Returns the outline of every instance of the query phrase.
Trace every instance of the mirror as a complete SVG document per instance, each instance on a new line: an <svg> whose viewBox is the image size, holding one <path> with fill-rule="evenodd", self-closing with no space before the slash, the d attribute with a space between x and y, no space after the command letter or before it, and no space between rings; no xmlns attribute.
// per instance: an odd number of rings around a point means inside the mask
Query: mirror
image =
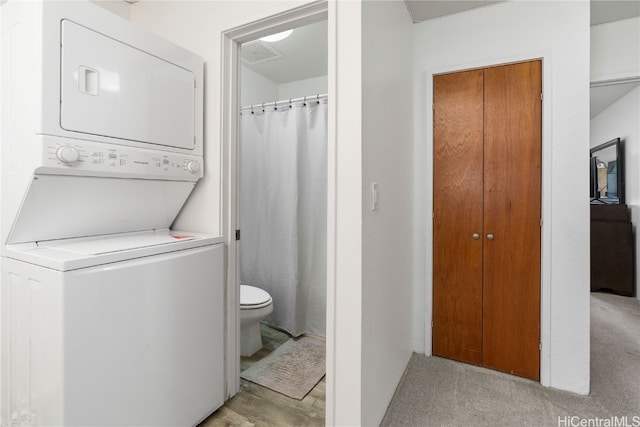
<svg viewBox="0 0 640 427"><path fill-rule="evenodd" d="M620 137L612 140L591 149L590 154L590 195L592 204L624 204L625 200L623 144Z"/></svg>

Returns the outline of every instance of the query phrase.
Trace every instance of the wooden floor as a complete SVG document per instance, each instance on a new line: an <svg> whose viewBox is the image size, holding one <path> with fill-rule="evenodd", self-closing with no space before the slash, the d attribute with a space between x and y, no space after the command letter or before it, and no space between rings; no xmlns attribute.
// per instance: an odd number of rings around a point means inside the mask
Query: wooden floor
<svg viewBox="0 0 640 427"><path fill-rule="evenodd" d="M242 379L239 393L227 402L217 411L201 423L198 427L243 426L325 426L325 376L314 388L311 392L300 401ZM245 370L270 353L280 345L290 339L290 335L261 324L261 330L263 341L263 348L250 358L241 357L241 371Z"/></svg>

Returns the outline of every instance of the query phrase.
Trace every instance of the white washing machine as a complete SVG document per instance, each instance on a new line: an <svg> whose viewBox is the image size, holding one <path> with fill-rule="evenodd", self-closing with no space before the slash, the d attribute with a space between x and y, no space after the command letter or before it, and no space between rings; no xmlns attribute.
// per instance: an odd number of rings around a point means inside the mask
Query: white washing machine
<svg viewBox="0 0 640 427"><path fill-rule="evenodd" d="M224 403L223 271L222 237L170 230L173 223L199 179L203 177L203 61L197 55L153 35L87 1L9 1L2 4L2 122L0 146L0 326L2 351L0 361L0 426L193 426Z"/></svg>
<svg viewBox="0 0 640 427"><path fill-rule="evenodd" d="M218 407L223 400L220 374L222 338L223 311L216 308L223 299L223 288L218 283L223 271L223 247L221 238L164 230L45 242L41 244L10 245L3 263L3 316L10 326L8 367L11 383L8 398L7 425L122 426L183 426L196 424Z"/></svg>

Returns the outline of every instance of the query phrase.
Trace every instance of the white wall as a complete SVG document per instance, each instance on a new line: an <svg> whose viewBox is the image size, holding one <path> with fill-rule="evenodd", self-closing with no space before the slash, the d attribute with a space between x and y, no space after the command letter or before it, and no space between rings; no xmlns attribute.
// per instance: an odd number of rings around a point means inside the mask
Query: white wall
<svg viewBox="0 0 640 427"><path fill-rule="evenodd" d="M279 84L245 66L241 66L241 106L245 106L306 96L327 93L327 75L323 76L300 80Z"/></svg>
<svg viewBox="0 0 640 427"><path fill-rule="evenodd" d="M584 394L589 392L589 228L587 155L589 120L589 3L569 1L540 2L515 0L415 25L414 37L416 106L415 110L416 216L424 220L416 222L416 236L425 236L425 242L416 244L416 284L414 304L414 344L416 351L431 353L431 327L425 328L425 322L430 323L432 299L432 184L432 74L534 58L543 58L543 211L544 225L542 232L541 384Z"/></svg>
<svg viewBox="0 0 640 427"><path fill-rule="evenodd" d="M326 75L317 77L280 84L278 88L280 100L318 94L326 94L327 92L328 79Z"/></svg>
<svg viewBox="0 0 640 427"><path fill-rule="evenodd" d="M392 1L369 1L362 4L362 279L362 425L379 425L412 353L413 247L413 118L412 45L413 23L403 3ZM370 211L370 183L378 183L379 210Z"/></svg>
<svg viewBox="0 0 640 427"><path fill-rule="evenodd" d="M327 370L327 425L361 426L362 390L362 159L362 37L361 28L362 10L359 2L329 2L328 30L329 44L328 82L330 98L334 93L335 102L329 106L328 201L328 251Z"/></svg>
<svg viewBox="0 0 640 427"><path fill-rule="evenodd" d="M640 223L640 168L637 167L640 163L640 86L636 88L627 94L591 120L591 131L590 142L593 147L618 137L622 138L625 142L625 166L626 202L631 210L635 236L635 260L636 270L640 264L640 234L637 227ZM640 287L639 274L636 274L635 283L636 297L640 299Z"/></svg>
<svg viewBox="0 0 640 427"><path fill-rule="evenodd" d="M241 100L241 106L247 106L272 101L276 101L281 99L279 96L279 85L271 80L259 74L245 66L241 66L240 94Z"/></svg>
<svg viewBox="0 0 640 427"><path fill-rule="evenodd" d="M640 76L640 17L636 17L598 25L591 27L591 60L590 69L592 82L627 78Z"/></svg>
<svg viewBox="0 0 640 427"><path fill-rule="evenodd" d="M334 372L327 384L327 425L377 425L381 421L411 354L412 244L412 140L411 21L403 4L395 1L349 2L329 2L329 93L335 93L335 112L328 125L335 128L336 144L329 151L329 230L329 243L335 240L335 257L329 263L330 272L335 278L335 285L328 290L329 306L328 326L335 339L328 342L328 352L335 353L327 372ZM379 211L369 211L369 190L371 182L379 183ZM331 224L331 212L335 212L335 224ZM336 63L331 61L335 52Z"/></svg>

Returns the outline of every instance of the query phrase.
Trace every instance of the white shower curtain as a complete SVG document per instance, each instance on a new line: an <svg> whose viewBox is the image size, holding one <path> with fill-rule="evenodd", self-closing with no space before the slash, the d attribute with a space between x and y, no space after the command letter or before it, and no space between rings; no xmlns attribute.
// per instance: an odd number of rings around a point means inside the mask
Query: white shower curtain
<svg viewBox="0 0 640 427"><path fill-rule="evenodd" d="M325 336L326 282L327 111L326 99L314 100L310 102L294 102L291 106L258 108L253 111L244 109L241 117L240 190L240 226L241 232L240 253L241 283L266 290L272 296L274 310L265 322L287 331L295 337L307 332Z"/></svg>

